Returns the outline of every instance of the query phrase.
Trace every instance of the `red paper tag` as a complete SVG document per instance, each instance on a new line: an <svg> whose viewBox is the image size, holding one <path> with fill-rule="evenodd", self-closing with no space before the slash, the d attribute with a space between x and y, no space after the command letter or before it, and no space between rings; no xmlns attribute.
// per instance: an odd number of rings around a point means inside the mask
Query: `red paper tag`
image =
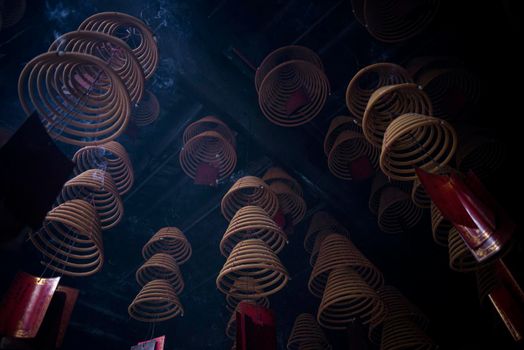
<svg viewBox="0 0 524 350"><path fill-rule="evenodd" d="M374 169L372 164L367 156L362 156L352 161L350 165L350 169L353 180L357 181L367 179L374 175Z"/></svg>
<svg viewBox="0 0 524 350"><path fill-rule="evenodd" d="M293 114L299 109L305 106L311 102L310 98L306 90L302 87L290 94L285 106L287 115L291 115Z"/></svg>
<svg viewBox="0 0 524 350"><path fill-rule="evenodd" d="M238 306L236 314L237 333L237 349L242 350L276 350L276 339L275 318L273 312L270 310L261 306L250 303L242 302Z"/></svg>
<svg viewBox="0 0 524 350"><path fill-rule="evenodd" d="M0 306L0 333L10 337L25 338L34 338L37 334L58 284L61 277L51 278L39 278L23 272L18 272Z"/></svg>
<svg viewBox="0 0 524 350"><path fill-rule="evenodd" d="M60 348L63 342L64 337L72 315L73 310L79 295L79 290L74 288L63 286L59 286L54 294L63 294L65 297L65 302L62 310L60 319L60 323L58 327L58 333L56 341L56 347Z"/></svg>
<svg viewBox="0 0 524 350"><path fill-rule="evenodd" d="M164 349L165 341L165 336L161 336L147 341L140 342L135 346L134 346L130 349L135 350L149 350L149 345L150 347L153 343L154 345L155 346L150 349L154 350L162 350Z"/></svg>
<svg viewBox="0 0 524 350"><path fill-rule="evenodd" d="M216 186L219 174L219 168L213 164L205 163L200 163L197 167L194 183L200 185L205 185Z"/></svg>

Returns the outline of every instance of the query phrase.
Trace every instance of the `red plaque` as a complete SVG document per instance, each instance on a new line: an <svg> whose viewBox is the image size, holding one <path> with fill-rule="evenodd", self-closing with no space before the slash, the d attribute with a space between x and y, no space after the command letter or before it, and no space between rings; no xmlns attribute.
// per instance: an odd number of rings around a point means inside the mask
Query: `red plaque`
<svg viewBox="0 0 524 350"><path fill-rule="evenodd" d="M162 350L164 349L165 341L165 336L161 336L147 341L141 342L140 342L135 346L132 347L131 350L150 350L148 349L155 350Z"/></svg>
<svg viewBox="0 0 524 350"><path fill-rule="evenodd" d="M437 175L428 173L417 168L417 175L429 196L445 218L453 224L475 257L480 262L486 260L502 250L505 245L511 238L516 226L506 213L484 187L478 178L470 171L463 180L455 171L449 175Z"/></svg>
<svg viewBox="0 0 524 350"><path fill-rule="evenodd" d="M197 167L196 171L195 184L204 185L216 186L219 175L219 168L213 164L205 163L200 163Z"/></svg>
<svg viewBox="0 0 524 350"><path fill-rule="evenodd" d="M0 333L10 337L25 338L32 338L36 336L41 325L54 293L57 287L60 277L52 278L39 278L23 272L18 272L8 291L4 297L0 306Z"/></svg>
<svg viewBox="0 0 524 350"><path fill-rule="evenodd" d="M270 310L261 306L252 304L251 303L241 302L238 307L236 314L237 331L236 334L237 350L276 350L276 339L275 318L273 312Z"/></svg>

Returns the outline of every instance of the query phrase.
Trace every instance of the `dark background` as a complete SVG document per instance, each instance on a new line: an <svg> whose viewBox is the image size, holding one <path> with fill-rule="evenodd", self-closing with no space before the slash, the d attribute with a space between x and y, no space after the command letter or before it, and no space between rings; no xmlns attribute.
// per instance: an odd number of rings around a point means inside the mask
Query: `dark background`
<svg viewBox="0 0 524 350"><path fill-rule="evenodd" d="M490 310L480 309L474 275L449 271L447 251L432 242L428 212L417 227L400 235L385 235L378 230L376 219L366 208L371 182L346 182L335 178L328 171L322 145L330 121L334 116L348 113L344 103L344 93L350 79L358 70L371 63L387 61L406 65L414 56L456 56L482 81L482 96L479 107L468 116L467 124L485 127L507 144L506 164L487 184L516 220L520 218L521 177L519 167L521 156L521 57L518 53L521 12L514 1L442 1L438 17L424 33L399 45L387 45L374 40L353 17L349 0L251 0L57 1L29 1L26 17L16 27L0 32L0 127L15 130L25 118L18 101L16 87L18 76L25 63L45 50L57 36L76 29L85 18L99 11L122 11L141 18L156 32L160 53L159 69L147 87L158 96L162 109L160 119L151 126L131 130L119 140L132 156L136 179L134 187L125 197L125 218L117 227L104 233L106 261L103 270L90 278L63 279L64 284L77 287L82 291L65 340L64 349L125 349L152 334L167 334L167 349L230 349L231 341L224 336L228 317L224 296L215 288L215 279L224 261L217 246L227 225L219 210L220 199L236 179L245 175L261 175L271 165L281 166L300 181L305 190L308 212L280 256L293 278L284 290L269 299L277 315L279 348L284 348L295 317L302 312L316 313L319 301L306 290L310 267L302 244L310 216L320 209L330 211L349 228L353 242L383 271L387 283L397 287L427 314L431 321L430 334L443 349L518 349ZM272 124L259 112L252 70L246 60L256 67L271 50L293 43L306 46L320 54L333 91L322 113L309 124L288 130ZM185 309L185 316L150 327L129 318L126 308L139 290L133 274L141 262L141 246L162 226L176 226L182 229L193 245L193 257L181 268L186 284L181 300ZM208 114L218 115L237 132L239 164L231 179L215 188L196 186L182 172L178 163L182 132L189 123ZM1 293L7 288L15 272L21 268L40 275L39 256L28 242L15 242L0 253ZM341 334L329 333L334 349L344 349ZM60 145L66 154L73 155L74 148ZM522 246L517 246L517 254L522 257Z"/></svg>

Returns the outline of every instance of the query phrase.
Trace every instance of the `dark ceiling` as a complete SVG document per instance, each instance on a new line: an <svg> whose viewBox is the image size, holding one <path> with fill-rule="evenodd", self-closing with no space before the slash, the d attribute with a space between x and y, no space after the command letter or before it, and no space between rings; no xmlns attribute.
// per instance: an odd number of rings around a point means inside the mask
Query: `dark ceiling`
<svg viewBox="0 0 524 350"><path fill-rule="evenodd" d="M506 1L470 5L443 1L439 16L428 30L416 38L400 45L386 45L375 41L353 17L349 0L191 0L127 0L61 1L49 0L44 2L29 1L26 17L15 27L0 34L0 126L14 130L25 119L16 94L17 77L26 62L45 50L56 36L76 29L83 19L99 11L121 11L141 18L155 31L160 52L160 67L148 87L158 96L162 110L159 120L149 127L129 130L120 140L132 157L136 179L134 187L125 197L125 218L117 227L104 233L106 264L101 272L89 278L64 279L64 283L81 289L81 294L66 337L64 349L124 349L153 334L167 334L167 349L230 349L231 341L224 335L228 317L224 296L215 288L215 279L224 261L219 250L219 241L228 224L219 211L220 199L236 179L245 175L261 175L271 165L281 166L302 183L309 211L280 257L293 278L284 290L271 298L271 307L277 313L279 347L284 348L295 317L302 312L316 313L319 301L306 290L310 267L302 243L311 215L321 209L330 211L349 228L353 242L383 271L387 283L397 287L426 313L432 322L431 335L444 349L516 349L502 327L478 306L474 275L451 272L447 266L447 251L432 242L428 212L417 227L400 235L385 235L378 230L375 217L367 210L370 182L346 182L333 177L328 171L322 145L330 121L334 116L348 113L344 103L346 85L357 70L371 63L386 61L404 64L414 57L431 55L460 57L469 69L481 78L483 85L481 105L468 123L486 126L506 139L510 150L506 166L490 185L503 201L511 197L513 179L518 179L509 162L519 149L513 145L519 134L518 128L511 128L517 92L507 86L518 58L504 42L515 36L511 12L507 12ZM320 55L331 84L331 94L322 113L310 123L297 128L282 128L270 123L259 111L254 83L254 68L272 50L291 43L307 46ZM150 327L129 318L126 308L139 290L134 277L135 270L142 262L141 247L156 230L164 226L176 226L183 230L193 246L192 259L181 267L186 284L181 300L185 309L185 316ZM182 132L189 123L208 114L218 115L237 133L239 164L232 178L217 187L196 186L181 170L178 161ZM18 252L14 247L2 253L2 292L18 268L38 272L38 255L26 241ZM329 335L336 349L345 349L339 343L340 333ZM62 145L64 152L71 156L74 150ZM510 208L510 213L517 214L517 208Z"/></svg>

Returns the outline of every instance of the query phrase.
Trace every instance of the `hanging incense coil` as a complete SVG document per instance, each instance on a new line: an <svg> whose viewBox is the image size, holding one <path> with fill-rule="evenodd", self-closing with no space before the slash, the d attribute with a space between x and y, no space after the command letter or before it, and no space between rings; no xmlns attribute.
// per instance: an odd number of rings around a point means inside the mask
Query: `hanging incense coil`
<svg viewBox="0 0 524 350"><path fill-rule="evenodd" d="M323 71L323 66L320 57L315 52L308 48L301 46L292 45L288 46L282 47L272 52L267 56L264 59L256 71L255 78L255 86L258 93L259 90L264 78L275 68L286 62L298 60L307 62L319 69Z"/></svg>
<svg viewBox="0 0 524 350"><path fill-rule="evenodd" d="M90 169L83 172L65 183L59 198L59 202L63 202L74 199L83 199L93 204L99 216L102 229L105 230L112 228L120 222L124 213L124 206L116 186L110 174L105 171L97 169Z"/></svg>
<svg viewBox="0 0 524 350"><path fill-rule="evenodd" d="M436 172L450 162L454 155L457 147L457 134L451 125L444 121L433 117L409 113L397 118L389 125L385 133L380 160L380 166L385 175L393 179L401 181L411 181L417 178L415 169L420 168L429 172Z"/></svg>
<svg viewBox="0 0 524 350"><path fill-rule="evenodd" d="M140 127L146 126L151 124L155 122L158 118L160 114L160 105L158 100L156 96L151 92L146 90L142 98L135 106L132 112L132 118L135 124Z"/></svg>
<svg viewBox="0 0 524 350"><path fill-rule="evenodd" d="M131 188L134 182L134 174L131 161L124 147L119 143L115 141L111 141L107 143L95 146L86 146L80 149L74 154L73 159L76 165L75 170L75 175L90 169L99 169L104 170L111 175L120 195L126 194Z"/></svg>
<svg viewBox="0 0 524 350"><path fill-rule="evenodd" d="M145 285L138 294L128 308L128 312L131 317L139 321L146 322L159 322L171 319L178 316L183 316L184 312L183 308L173 287L167 280L153 280Z"/></svg>
<svg viewBox="0 0 524 350"><path fill-rule="evenodd" d="M73 52L91 55L99 58L104 62L119 76L126 87L132 103L136 104L140 101L143 95L145 81L143 73L139 63L128 45L123 41L117 38L107 34L88 31L74 31L62 35L55 40L51 45L48 51L61 53L66 52Z"/></svg>
<svg viewBox="0 0 524 350"><path fill-rule="evenodd" d="M40 262L50 269L64 275L71 276L89 276L99 271L102 267L104 260L102 233L97 213L91 204L83 200L73 199L57 206L47 213L41 230L34 232L30 231L30 239L35 247L44 255L46 261Z"/></svg>
<svg viewBox="0 0 524 350"><path fill-rule="evenodd" d="M493 290L500 282L498 275L497 277L496 264L488 264L479 268L476 272L476 277L478 292L479 300L481 305L483 305L489 300L488 297Z"/></svg>
<svg viewBox="0 0 524 350"><path fill-rule="evenodd" d="M481 265L480 265L471 252L455 227L452 227L449 232L448 240L449 258L449 267L453 270L459 272L469 272L478 270Z"/></svg>
<svg viewBox="0 0 524 350"><path fill-rule="evenodd" d="M5 28L9 28L15 26L23 17L25 13L27 5L26 0L4 0L0 2L0 30Z"/></svg>
<svg viewBox="0 0 524 350"><path fill-rule="evenodd" d="M371 322L376 323L385 318L385 310L383 302L378 295L362 278L356 271L349 267L340 267L334 269L330 272L318 311L317 319L320 325L325 328L337 330L346 329L351 321L357 318L365 325Z"/></svg>
<svg viewBox="0 0 524 350"><path fill-rule="evenodd" d="M343 131L337 138L328 156L328 168L333 175L341 179L348 180L353 180L351 162L363 157L367 157L374 169L378 167L379 150L371 145L365 138L363 134L358 132L347 130L349 131Z"/></svg>
<svg viewBox="0 0 524 350"><path fill-rule="evenodd" d="M115 12L103 12L91 16L82 22L78 29L81 30L100 32L121 38L128 43L139 62L142 68L146 80L150 78L154 73L158 65L159 57L156 40L151 30L139 19L123 13ZM138 37L139 43L135 44L135 37Z"/></svg>
<svg viewBox="0 0 524 350"><path fill-rule="evenodd" d="M256 72L255 81L256 88L259 95L259 104L263 113L271 122L284 127L295 127L308 122L319 114L326 102L329 91L329 81L324 73L321 61L317 54L307 48L299 46L287 46L274 51L265 58Z"/></svg>
<svg viewBox="0 0 524 350"><path fill-rule="evenodd" d="M106 143L120 136L127 126L130 117L131 107L130 99L127 88L118 75L105 62L98 58L87 54L66 52L48 52L38 56L25 65L20 75L18 83L18 94L23 109L27 115L36 110L39 114L45 127L53 138L63 142L79 146L92 145ZM48 79L44 77L53 77Z"/></svg>
<svg viewBox="0 0 524 350"><path fill-rule="evenodd" d="M449 120L457 119L463 116L473 106L477 104L480 98L480 81L470 73L460 68L437 68L430 69L422 73L418 79L418 83L422 86L429 97L433 107L433 115L439 118Z"/></svg>
<svg viewBox="0 0 524 350"><path fill-rule="evenodd" d="M328 278L329 273L335 268L344 267L351 267L374 289L383 285L383 277L381 272L352 244L351 241L342 235L333 233L324 238L321 245L318 257L311 273L308 284L308 288L313 295L318 297L322 297Z"/></svg>
<svg viewBox="0 0 524 350"><path fill-rule="evenodd" d="M142 250L142 256L147 260L157 253L165 253L173 257L178 265L182 265L184 263L191 257L192 251L191 245L183 233L177 227L164 227L157 231L144 246Z"/></svg>
<svg viewBox="0 0 524 350"><path fill-rule="evenodd" d="M386 285L377 290L377 292L382 299L386 308L387 314L386 319L401 318L407 318L415 323L422 329L427 329L429 325L429 321L425 315L413 304L396 288L392 286Z"/></svg>
<svg viewBox="0 0 524 350"><path fill-rule="evenodd" d="M409 192L411 189L411 184L407 182L403 182L393 181L389 180L380 170L375 176L372 183L370 196L369 198L368 205L370 210L374 215L378 214L379 209L382 190L390 186L398 188L405 192Z"/></svg>
<svg viewBox="0 0 524 350"><path fill-rule="evenodd" d="M310 253L312 252L316 243L316 239L319 234L323 232L334 233L338 233L349 237L349 233L347 229L341 224L332 216L328 213L324 211L318 211L313 215L308 228L304 241L304 247L307 252Z"/></svg>
<svg viewBox="0 0 524 350"><path fill-rule="evenodd" d="M359 133L362 133L360 122L356 118L345 116L338 116L333 118L331 122L327 133L324 140L324 152L326 156L329 156L330 152L338 137L342 132L347 131L351 131Z"/></svg>
<svg viewBox="0 0 524 350"><path fill-rule="evenodd" d="M264 181L257 177L253 176L245 176L236 181L234 185L227 192L222 199L221 204L221 211L226 220L230 221L236 212L241 208L248 205L254 205L263 208L272 219L275 216L279 209L278 198Z"/></svg>
<svg viewBox="0 0 524 350"><path fill-rule="evenodd" d="M433 239L436 244L443 246L448 246L448 242L449 238L448 239L450 229L454 226L450 222L443 217L440 211L435 204L431 201L431 220Z"/></svg>
<svg viewBox="0 0 524 350"><path fill-rule="evenodd" d="M270 190L274 192L277 196L279 201L279 206L283 214L287 216L291 217L292 223L295 226L302 221L306 213L307 208L304 199L298 195L289 186L284 183L279 181L274 181L269 186Z"/></svg>
<svg viewBox="0 0 524 350"><path fill-rule="evenodd" d="M501 167L506 157L506 148L502 142L488 135L487 131L479 130L465 130L463 128L460 133L460 142L457 149L456 158L457 169L464 173L471 170L481 179L486 179L495 174L497 170Z"/></svg>
<svg viewBox="0 0 524 350"><path fill-rule="evenodd" d="M365 67L356 73L350 82L347 88L345 97L347 106L352 115L359 121L362 121L369 99L374 92L381 87L392 85L413 82L407 71L402 67L398 65L390 63L377 63Z"/></svg>
<svg viewBox="0 0 524 350"><path fill-rule="evenodd" d="M414 323L406 318L394 318L388 319L384 322L382 333L381 350L395 350L410 349L433 350L438 348L427 334Z"/></svg>
<svg viewBox="0 0 524 350"><path fill-rule="evenodd" d="M220 250L222 254L227 257L239 242L248 239L256 238L263 241L277 254L282 250L287 242L287 237L285 233L266 212L265 210L257 206L245 206L238 210L230 222L228 227L220 243Z"/></svg>
<svg viewBox="0 0 524 350"><path fill-rule="evenodd" d="M289 278L288 272L282 264L275 253L262 240L256 239L249 239L240 242L235 246L219 274L216 281L217 288L222 292L241 299L254 299L268 296L274 294L284 288ZM242 286L237 284L235 289L233 289L235 281L247 277L251 277L256 284L257 288L251 288L241 289Z"/></svg>
<svg viewBox="0 0 524 350"><path fill-rule="evenodd" d="M187 126L183 134L183 142L184 144L194 137L204 132L209 131L213 131L218 133L225 139L235 148L236 143L236 139L235 135L231 129L223 122L215 116L207 116Z"/></svg>
<svg viewBox="0 0 524 350"><path fill-rule="evenodd" d="M263 290L256 284L256 281L249 277L243 277L234 281L233 285L230 290L230 294L226 294L226 307L230 312L234 312L238 304L243 301L247 301L264 307L269 309L270 303L268 297L263 297L251 299L244 299L233 296L238 293L245 294L254 294Z"/></svg>
<svg viewBox="0 0 524 350"><path fill-rule="evenodd" d="M330 232L332 231L323 231L316 235L316 236L313 248L311 253L310 256L309 262L311 267L314 267L320 251L320 248L325 237L327 237L329 234L336 233L336 231Z"/></svg>
<svg viewBox="0 0 524 350"><path fill-rule="evenodd" d="M171 284L176 294L178 295L184 290L184 282L178 266L174 258L168 254L162 253L157 253L149 259L137 270L135 275L137 283L142 287L153 280L166 280Z"/></svg>
<svg viewBox="0 0 524 350"><path fill-rule="evenodd" d="M262 178L263 181L270 185L275 181L284 183L298 195L298 196L303 197L303 192L302 188L298 182L285 171L278 167L273 167L268 169Z"/></svg>
<svg viewBox="0 0 524 350"><path fill-rule="evenodd" d="M432 110L431 103L427 95L418 85L411 83L404 83L393 85L380 87L369 98L364 114L362 122L363 133L368 142L379 149L381 149L385 131L392 121L398 117L406 113L413 113L425 115L432 115Z"/></svg>
<svg viewBox="0 0 524 350"><path fill-rule="evenodd" d="M382 190L378 215L378 225L382 232L392 234L397 234L412 228L420 221L423 215L423 210L415 205L407 193L395 187L388 187Z"/></svg>
<svg viewBox="0 0 524 350"><path fill-rule="evenodd" d="M182 169L192 179L196 178L199 167L205 164L213 166L218 169L218 177L217 181L222 181L229 177L233 172L236 166L237 160L236 152L233 146L224 138L218 133L214 131L205 131L190 139L181 150L179 158Z"/></svg>
<svg viewBox="0 0 524 350"><path fill-rule="evenodd" d="M302 313L296 318L290 335L287 344L287 350L329 350L331 347L324 333L318 324L314 316L306 313Z"/></svg>
<svg viewBox="0 0 524 350"><path fill-rule="evenodd" d="M425 0L416 2L396 0L365 0L363 8L363 19L367 30L374 38L382 42L389 43L398 43L412 38L427 28L434 18L438 10L440 1L438 0Z"/></svg>

